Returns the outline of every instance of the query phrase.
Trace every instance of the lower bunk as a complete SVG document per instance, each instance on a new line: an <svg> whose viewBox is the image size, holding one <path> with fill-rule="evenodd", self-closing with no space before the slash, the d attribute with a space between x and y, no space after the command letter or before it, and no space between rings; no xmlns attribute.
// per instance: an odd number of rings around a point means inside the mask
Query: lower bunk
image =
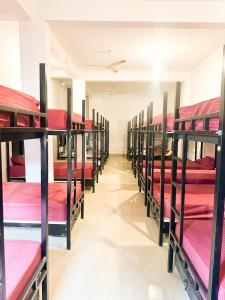
<svg viewBox="0 0 225 300"><path fill-rule="evenodd" d="M33 241L19 240L6 240L4 244L5 248L5 253L6 287L6 300L25 299L34 299L37 295L39 291L38 291L42 283L45 279L47 274L47 258L42 258L41 249L41 243Z"/></svg>
<svg viewBox="0 0 225 300"><path fill-rule="evenodd" d="M9 166L9 172L8 181L25 181L25 160L23 156L19 156L11 158L12 165ZM67 162L65 161L60 160L54 162L54 180L57 181L66 181L67 179L68 173L68 169ZM93 169L93 163L91 162L85 162L85 168L84 172L85 184L86 187L92 187L94 192L95 188L95 182L97 175L97 169L96 172ZM76 176L77 180L81 180L82 176L82 163L77 161ZM74 177L74 170L72 173L72 177Z"/></svg>
<svg viewBox="0 0 225 300"><path fill-rule="evenodd" d="M175 255L175 263L184 284L185 288L191 299L207 299L207 289L209 282L210 259L212 228L212 220L184 220L183 239L182 247L178 245L178 238L180 231L179 222L176 227L176 232L174 248L176 248ZM218 299L221 300L225 299L225 224L223 227L223 241L221 254L220 273L220 284L218 294Z"/></svg>
<svg viewBox="0 0 225 300"><path fill-rule="evenodd" d="M70 249L71 239L71 231L80 214L82 219L84 216L84 192L83 194L81 183L77 182L75 191L75 186L71 185L71 192L70 203L68 203L67 192L67 183L49 183L48 194L48 207L49 235L58 236L63 236L67 238L67 249ZM10 227L40 227L41 209L40 184L35 183L11 182L3 183L4 201L4 225Z"/></svg>
<svg viewBox="0 0 225 300"><path fill-rule="evenodd" d="M184 209L184 217L188 219L192 219L196 218L201 219L211 219L213 215L214 200L214 196L215 184L186 184L185 206ZM171 206L171 184L164 184L164 195L162 200L161 195L161 191L160 184L156 183L154 186L153 196L148 191L147 204L147 215L151 217L151 214L159 226L159 245L161 246L163 242L163 238L164 234L168 234L169 230L169 225ZM180 200L181 198L181 192L177 190L177 200L175 213L178 220L180 216L181 204Z"/></svg>

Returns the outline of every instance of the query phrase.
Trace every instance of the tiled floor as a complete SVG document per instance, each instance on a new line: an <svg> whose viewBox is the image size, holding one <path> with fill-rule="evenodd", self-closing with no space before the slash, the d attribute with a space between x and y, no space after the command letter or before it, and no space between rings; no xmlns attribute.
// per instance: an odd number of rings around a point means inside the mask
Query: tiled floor
<svg viewBox="0 0 225 300"><path fill-rule="evenodd" d="M157 247L157 226L154 221L146 217L146 211L143 204L143 195L138 193L136 181L130 171L130 164L122 157L114 157L109 159L99 183L96 187L96 194L89 193L86 195L85 218L77 223L73 231L72 251L64 251L64 238L50 238L50 299L57 300L141 300L170 300L178 300L187 299L182 283L176 273L168 274L166 270L167 260L167 244L162 248Z"/></svg>

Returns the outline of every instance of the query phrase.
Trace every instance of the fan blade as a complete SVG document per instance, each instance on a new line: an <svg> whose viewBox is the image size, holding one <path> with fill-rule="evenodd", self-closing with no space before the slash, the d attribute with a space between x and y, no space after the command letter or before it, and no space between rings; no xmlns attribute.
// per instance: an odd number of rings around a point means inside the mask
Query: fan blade
<svg viewBox="0 0 225 300"><path fill-rule="evenodd" d="M122 60L115 62L107 66L109 66L114 67L121 64L126 63L126 60Z"/></svg>
<svg viewBox="0 0 225 300"><path fill-rule="evenodd" d="M105 66L103 65L85 65L88 67L94 67L105 68Z"/></svg>
<svg viewBox="0 0 225 300"><path fill-rule="evenodd" d="M112 72L116 73L119 71L115 69L114 66L110 65L109 65L105 67L107 69L112 71Z"/></svg>

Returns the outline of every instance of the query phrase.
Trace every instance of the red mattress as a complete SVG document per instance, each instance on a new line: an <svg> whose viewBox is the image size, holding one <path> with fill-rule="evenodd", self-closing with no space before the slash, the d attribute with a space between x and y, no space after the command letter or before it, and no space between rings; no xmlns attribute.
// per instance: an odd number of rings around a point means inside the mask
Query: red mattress
<svg viewBox="0 0 225 300"><path fill-rule="evenodd" d="M21 92L8 88L4 86L0 85L0 105L26 110L34 112L39 112L39 101L37 100L33 97ZM8 127L10 124L10 120L9 113L1 111L0 112L0 127ZM24 115L18 114L18 117L17 126L28 126L29 124L29 117ZM37 126L38 122L36 122Z"/></svg>
<svg viewBox="0 0 225 300"><path fill-rule="evenodd" d="M186 184L185 207L185 218L212 218L213 213L214 199L214 191L215 187L214 185L198 184ZM164 217L170 218L170 212L171 190L171 184L164 184ZM159 205L160 201L160 184L154 184L154 197ZM180 193L181 192L177 191L177 200L176 209L180 212Z"/></svg>
<svg viewBox="0 0 225 300"><path fill-rule="evenodd" d="M93 121L91 120L86 120L85 123L85 129L88 130L92 130L93 128Z"/></svg>
<svg viewBox="0 0 225 300"><path fill-rule="evenodd" d="M54 164L54 178L56 179L58 178L63 179L63 178L67 179L67 162L65 161L55 161ZM91 162L86 162L85 165L85 174L84 172L85 179L90 179L93 177L92 173L93 167L93 163ZM76 175L78 179L81 179L82 175L82 164L81 162L77 162L77 168ZM74 174L74 172L72 172L72 177Z"/></svg>
<svg viewBox="0 0 225 300"><path fill-rule="evenodd" d="M183 247L185 251L206 287L208 286L209 279L210 257L211 242L212 228L212 220L186 220L184 225L183 238ZM218 298L220 300L225 300L225 224L223 230L223 240L221 258L220 280L220 284ZM176 230L176 234L179 235L179 225L177 225Z"/></svg>
<svg viewBox="0 0 225 300"><path fill-rule="evenodd" d="M186 169L195 170L213 170L214 168L214 159L210 157L206 156L207 157L193 161L188 160L186 164ZM170 160L166 160L165 163L165 168L167 169L171 169L172 167L172 161ZM155 160L154 163L154 168L157 169L161 168L161 160ZM177 165L179 170L180 169L182 168L182 162L180 161L179 160Z"/></svg>
<svg viewBox="0 0 225 300"><path fill-rule="evenodd" d="M215 182L215 177L216 171L214 170L187 170L186 173L186 183L191 184L214 184ZM165 179L164 177L165 183L171 183L171 169L165 169ZM160 169L154 169L154 181L155 183L159 183L160 181ZM181 169L177 170L177 182L180 183L181 183ZM145 176L145 172L146 170L144 167L143 169L143 176Z"/></svg>
<svg viewBox="0 0 225 300"><path fill-rule="evenodd" d="M16 177L16 178L20 177L24 178L25 176L25 166L23 165L11 165L10 168L10 177Z"/></svg>
<svg viewBox="0 0 225 300"><path fill-rule="evenodd" d="M19 156L11 158L12 164L10 167L10 176L13 177L25 177L25 161L23 156ZM62 179L63 178L67 179L67 165L66 161L55 161L54 164L54 177ZM85 165L85 178L87 179L91 179L92 177L92 172L93 166L92 162L86 162ZM81 162L77 162L77 178L81 180L82 174L82 164Z"/></svg>
<svg viewBox="0 0 225 300"><path fill-rule="evenodd" d="M174 115L172 113L168 113L167 116L167 131L169 132L173 131ZM163 122L162 121L162 115L158 115L154 117L153 118L153 122L151 123L156 124Z"/></svg>
<svg viewBox="0 0 225 300"><path fill-rule="evenodd" d="M180 119L192 117L200 115L205 115L211 113L216 113L220 111L220 98L215 98L208 100L197 103L193 105L188 106L180 107L179 112L179 117ZM219 119L218 117L216 118L211 118L209 121L209 130L213 131L217 131L219 128ZM173 131L174 115L173 113L168 113L167 116L167 131L169 132ZM195 125L195 130L203 130L203 121L201 120L196 120ZM153 116L153 120L152 124L158 124L162 123L162 115L158 115L154 117ZM190 122L186 122L186 130L190 130ZM147 122L144 122L144 128L147 124Z"/></svg>
<svg viewBox="0 0 225 300"><path fill-rule="evenodd" d="M41 247L40 243L32 241L25 241L20 240L16 241L6 240L5 243L5 251L6 273L6 300L15 300L19 299L19 298L22 293L28 282L31 278L41 260Z"/></svg>
<svg viewBox="0 0 225 300"><path fill-rule="evenodd" d="M67 111L62 109L48 109L48 129L55 130L63 130L67 129ZM77 122L81 123L82 121L82 116L76 113L73 113L72 116L72 121L73 123Z"/></svg>
<svg viewBox="0 0 225 300"><path fill-rule="evenodd" d="M8 182L3 184L4 198L4 217L5 221L40 221L41 216L41 212L40 208L41 204L40 195L40 183L9 182ZM67 183L49 183L49 195L48 199L49 215L49 221L56 222L62 222L66 220L66 212L67 190ZM77 199L82 194L81 183L77 183L76 193ZM71 205L73 205L73 197L71 197Z"/></svg>

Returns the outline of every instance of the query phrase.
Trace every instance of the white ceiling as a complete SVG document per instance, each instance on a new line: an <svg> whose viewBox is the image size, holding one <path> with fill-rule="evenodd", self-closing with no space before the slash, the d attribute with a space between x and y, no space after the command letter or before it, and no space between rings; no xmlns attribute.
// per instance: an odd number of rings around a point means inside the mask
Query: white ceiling
<svg viewBox="0 0 225 300"><path fill-rule="evenodd" d="M105 71L100 68L87 67L88 64L106 65L118 60L124 59L128 62L118 67L120 71L150 71L154 66L155 51L159 49L161 58L163 70L176 71L187 71L191 69L202 60L219 47L225 43L225 28L216 29L172 28L153 28L141 27L137 28L132 26L121 27L117 26L98 26L96 25L88 26L88 22L85 26L78 25L75 21L51 21L50 25L53 31L59 39L74 62L84 71ZM111 49L110 53L106 52Z"/></svg>
<svg viewBox="0 0 225 300"><path fill-rule="evenodd" d="M18 4L16 0L0 0L0 20L28 20L29 18L22 7Z"/></svg>
<svg viewBox="0 0 225 300"><path fill-rule="evenodd" d="M144 96L152 94L158 94L169 90L174 87L174 83L170 82L160 82L162 83L156 82L141 82L143 81L137 82L138 81L132 82L128 81L122 82L114 81L104 82L100 82L90 81L92 82L87 82L86 87L87 92L92 96L95 95L107 96L116 95L122 95L126 94L131 95L142 95Z"/></svg>

